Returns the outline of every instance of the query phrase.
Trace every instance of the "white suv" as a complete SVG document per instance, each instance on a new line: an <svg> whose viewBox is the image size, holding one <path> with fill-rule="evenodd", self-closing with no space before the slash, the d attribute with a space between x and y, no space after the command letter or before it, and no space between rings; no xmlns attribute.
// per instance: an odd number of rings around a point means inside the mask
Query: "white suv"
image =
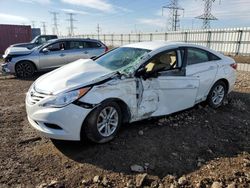
<svg viewBox="0 0 250 188"><path fill-rule="evenodd" d="M236 77L236 64L234 60L221 54L204 47L183 43L153 42L144 42L124 46L113 50L101 56L94 60L79 60L44 75L34 82L27 93L26 102L26 107L29 121L32 126L45 136L55 139L68 140L79 140L84 136L97 143L102 143L112 140L117 133L122 123L138 121L146 118L167 115L185 109L189 108L203 101L207 101L211 107L216 108L222 104L224 98L233 88Z"/></svg>

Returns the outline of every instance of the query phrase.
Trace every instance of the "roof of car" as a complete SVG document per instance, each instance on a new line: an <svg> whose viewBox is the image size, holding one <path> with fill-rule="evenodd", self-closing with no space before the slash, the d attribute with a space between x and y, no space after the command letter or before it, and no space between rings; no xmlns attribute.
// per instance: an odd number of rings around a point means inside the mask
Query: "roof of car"
<svg viewBox="0 0 250 188"><path fill-rule="evenodd" d="M121 47L125 47L138 48L144 49L151 50L151 53L154 54L160 52L161 50L174 48L183 47L192 47L202 49L210 52L211 53L215 54L221 58L224 57L221 53L215 51L204 46L188 43L181 42L167 41L151 41L147 42L142 42L130 44L128 44Z"/></svg>
<svg viewBox="0 0 250 188"><path fill-rule="evenodd" d="M54 41L79 41L77 40L82 41L89 41L100 42L100 41L96 39L84 38L61 38L59 39L54 39Z"/></svg>
<svg viewBox="0 0 250 188"><path fill-rule="evenodd" d="M151 51L156 50L160 48L169 46L170 47L174 47L172 48L177 47L175 48L182 46L189 46L203 48L203 47L198 45L185 43L183 42L164 41L150 41L148 42L143 42L135 43L122 46L125 47L140 48L144 49L153 50Z"/></svg>

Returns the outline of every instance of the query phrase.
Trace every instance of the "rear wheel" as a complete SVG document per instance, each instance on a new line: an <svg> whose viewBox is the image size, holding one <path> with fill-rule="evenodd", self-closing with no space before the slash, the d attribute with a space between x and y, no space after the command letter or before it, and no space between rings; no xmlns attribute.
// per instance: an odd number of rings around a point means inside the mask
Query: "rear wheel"
<svg viewBox="0 0 250 188"><path fill-rule="evenodd" d="M223 102L223 101L225 98L227 91L226 85L223 81L219 81L214 84L214 85L211 89L208 96L207 101L209 105L213 108L217 108L221 106Z"/></svg>
<svg viewBox="0 0 250 188"><path fill-rule="evenodd" d="M105 143L113 139L117 133L120 127L122 120L121 110L118 104L114 102L106 102L99 106L90 114L85 123L85 133L87 137L88 138L93 141L97 143Z"/></svg>
<svg viewBox="0 0 250 188"><path fill-rule="evenodd" d="M16 76L19 78L29 78L33 76L35 71L35 67L34 66L31 62L27 61L24 61L19 63L15 66Z"/></svg>

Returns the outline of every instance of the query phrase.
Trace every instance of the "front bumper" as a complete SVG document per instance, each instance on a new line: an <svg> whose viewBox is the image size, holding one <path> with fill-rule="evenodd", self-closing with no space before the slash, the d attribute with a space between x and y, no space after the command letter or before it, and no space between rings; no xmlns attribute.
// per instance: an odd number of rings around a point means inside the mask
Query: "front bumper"
<svg viewBox="0 0 250 188"><path fill-rule="evenodd" d="M3 73L10 73L10 69L8 68L8 64L7 63L3 63L1 66L1 69Z"/></svg>
<svg viewBox="0 0 250 188"><path fill-rule="evenodd" d="M5 74L15 74L15 70L14 66L16 66L12 63L10 62L6 63L6 62L2 64L1 65L1 71Z"/></svg>
<svg viewBox="0 0 250 188"><path fill-rule="evenodd" d="M70 104L62 108L52 108L42 107L37 104L29 104L26 98L26 109L28 117L29 123L42 135L53 139L66 140L79 141L81 138L81 130L84 120L92 109L86 109L73 104ZM56 125L61 129L50 128L52 127L47 126L48 124Z"/></svg>

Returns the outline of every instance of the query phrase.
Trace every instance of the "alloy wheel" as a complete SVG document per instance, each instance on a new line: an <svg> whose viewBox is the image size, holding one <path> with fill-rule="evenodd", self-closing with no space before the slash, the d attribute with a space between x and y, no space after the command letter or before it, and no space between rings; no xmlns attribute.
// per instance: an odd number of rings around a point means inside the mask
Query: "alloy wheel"
<svg viewBox="0 0 250 188"><path fill-rule="evenodd" d="M225 93L225 90L223 86L221 85L217 85L214 89L212 93L212 101L214 104L215 105L219 105L222 101L224 97Z"/></svg>
<svg viewBox="0 0 250 188"><path fill-rule="evenodd" d="M118 126L119 121L118 117L118 113L116 109L114 107L108 106L107 106L100 112L98 117L97 120L97 129L99 133L100 134L104 137L108 137L112 135L116 130Z"/></svg>
<svg viewBox="0 0 250 188"><path fill-rule="evenodd" d="M31 77L33 75L34 71L34 70L33 66L29 63L25 62L26 63L20 63L16 65L16 73L19 77L24 78Z"/></svg>

